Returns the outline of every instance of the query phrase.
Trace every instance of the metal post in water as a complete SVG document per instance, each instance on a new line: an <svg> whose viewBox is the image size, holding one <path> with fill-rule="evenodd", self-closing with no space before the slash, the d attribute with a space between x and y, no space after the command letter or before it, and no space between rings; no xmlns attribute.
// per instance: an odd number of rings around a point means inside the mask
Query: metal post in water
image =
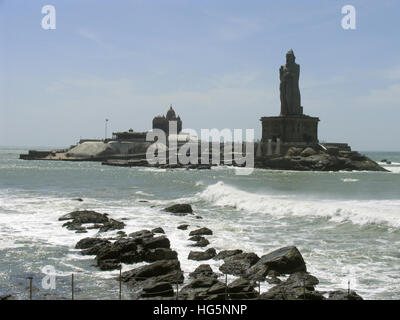
<svg viewBox="0 0 400 320"><path fill-rule="evenodd" d="M347 297L349 298L350 294L350 280L348 280L348 293Z"/></svg>
<svg viewBox="0 0 400 320"><path fill-rule="evenodd" d="M228 291L227 293L228 285L227 274L225 274L225 300L228 300Z"/></svg>
<svg viewBox="0 0 400 320"><path fill-rule="evenodd" d="M71 285L71 290L72 296L72 300L74 300L74 275L72 272Z"/></svg>
<svg viewBox="0 0 400 320"><path fill-rule="evenodd" d="M28 277L30 283L29 288L30 292L29 293L29 299L32 300L32 288L33 290L32 283L33 277L29 276L31 277Z"/></svg>
<svg viewBox="0 0 400 320"><path fill-rule="evenodd" d="M122 300L122 265L120 265L120 270L119 285L119 300Z"/></svg>

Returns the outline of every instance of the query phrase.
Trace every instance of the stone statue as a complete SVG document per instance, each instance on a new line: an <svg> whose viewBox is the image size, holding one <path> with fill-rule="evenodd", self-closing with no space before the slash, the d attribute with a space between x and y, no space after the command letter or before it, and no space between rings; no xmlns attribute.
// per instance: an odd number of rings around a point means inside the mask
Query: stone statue
<svg viewBox="0 0 400 320"><path fill-rule="evenodd" d="M303 111L301 106L299 84L300 66L295 63L295 58L293 50L289 50L286 55L286 64L280 67L280 89L281 111L281 116L292 115L302 115Z"/></svg>

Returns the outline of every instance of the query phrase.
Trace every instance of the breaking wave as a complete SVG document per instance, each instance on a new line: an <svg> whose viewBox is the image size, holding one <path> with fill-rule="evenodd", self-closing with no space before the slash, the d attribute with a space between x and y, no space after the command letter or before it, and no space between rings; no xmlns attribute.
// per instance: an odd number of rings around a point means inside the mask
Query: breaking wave
<svg viewBox="0 0 400 320"><path fill-rule="evenodd" d="M250 193L225 184L221 181L209 186L202 192L196 195L202 200L210 203L215 206L222 207L228 207L254 214L267 214L278 219L291 216L296 217L324 217L333 222L338 223L351 222L355 224L362 225L374 224L396 228L400 228L400 200L305 200L294 197Z"/></svg>

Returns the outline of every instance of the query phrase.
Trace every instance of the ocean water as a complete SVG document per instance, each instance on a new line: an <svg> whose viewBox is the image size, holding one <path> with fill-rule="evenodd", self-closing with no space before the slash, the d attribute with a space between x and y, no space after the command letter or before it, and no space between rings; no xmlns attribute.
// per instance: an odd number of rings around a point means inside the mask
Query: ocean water
<svg viewBox="0 0 400 320"><path fill-rule="evenodd" d="M125 220L127 233L161 226L166 232L185 272L192 272L200 263L209 263L216 272L222 261L195 262L187 259L188 253L194 248L189 247L188 232L194 228L207 226L215 232L207 238L217 251L227 249L241 249L262 255L283 246L296 245L304 257L308 270L320 280L317 290L347 289L348 284L366 299L400 299L400 153L365 153L375 160L387 159L392 161L391 165L383 165L392 172L307 172L256 170L249 176L236 175L234 169L227 167L217 167L210 170L169 170L146 168L124 168L103 166L99 163L79 162L22 161L17 156L28 150L3 148L0 153L0 295L12 293L16 299L27 299L29 283L26 277L33 276L33 299L71 299L71 272L75 275L75 299L118 299L119 284L115 279L119 271L104 272L97 269L92 256L83 256L73 248L79 239L97 234L96 229L84 234L78 234L61 227L60 216L73 210L88 209L106 213L112 218ZM196 214L204 219L197 219L193 216L177 217L162 211L166 206L183 202L191 204ZM56 289L44 289L42 268L49 265L56 269ZM191 225L187 231L178 230L177 226L184 223ZM123 298L129 298L128 288L123 288ZM123 271L136 267L138 265L123 265ZM271 287L266 283L261 283L262 292ZM73 201L76 197L84 198L83 202ZM110 232L103 236L111 236L116 233Z"/></svg>

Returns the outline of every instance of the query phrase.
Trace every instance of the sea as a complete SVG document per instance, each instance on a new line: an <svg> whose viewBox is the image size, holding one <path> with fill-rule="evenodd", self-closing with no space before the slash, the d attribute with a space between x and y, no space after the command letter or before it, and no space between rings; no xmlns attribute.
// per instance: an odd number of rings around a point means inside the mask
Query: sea
<svg viewBox="0 0 400 320"><path fill-rule="evenodd" d="M187 282L187 275L202 263L209 263L216 273L222 262L217 260L199 261L188 260L188 254L193 248L188 240L189 231L199 227L207 227L213 230L213 235L207 237L211 246L217 250L238 249L263 255L284 246L295 245L304 257L308 271L319 279L318 291L354 290L365 299L400 299L400 152L362 152L386 168L390 172L302 172L255 169L251 175L238 175L235 169L230 167L214 167L210 170L163 169L137 167L128 168L104 166L97 162L31 161L19 160L19 154L26 153L29 148L0 148L0 296L10 294L15 299L46 299L71 299L73 293L75 299L119 299L119 283L116 279L120 271L100 271L95 265L94 256L83 256L74 246L81 238L94 236L115 237L117 231L100 234L94 229L82 234L63 228L59 217L72 211L87 209L109 214L111 218L125 221L125 233L159 227L163 228L179 258ZM195 215L175 216L162 210L175 203L190 203ZM122 299L131 299L129 288L122 287ZM122 271L130 270L145 263L129 265L124 263ZM261 293L273 286L264 281L260 285ZM180 224L189 224L188 231L177 229ZM391 160L391 164L381 163L383 159ZM235 277L229 276L228 281L233 281Z"/></svg>

